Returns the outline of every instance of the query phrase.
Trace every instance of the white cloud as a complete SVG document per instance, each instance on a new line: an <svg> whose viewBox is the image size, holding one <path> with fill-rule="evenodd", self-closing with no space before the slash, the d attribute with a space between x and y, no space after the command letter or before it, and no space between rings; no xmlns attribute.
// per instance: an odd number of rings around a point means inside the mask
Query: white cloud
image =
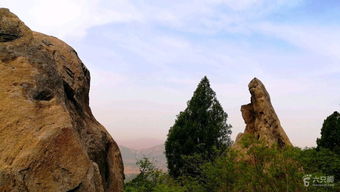
<svg viewBox="0 0 340 192"><path fill-rule="evenodd" d="M68 39L81 38L85 36L88 29L92 27L113 22L130 22L140 20L142 19L135 7L127 1L123 0L105 1L101 0L37 0L17 1L11 0L2 0L0 6L8 8L14 13L16 14L33 30L56 36L62 39Z"/></svg>
<svg viewBox="0 0 340 192"><path fill-rule="evenodd" d="M27 0L23 1L15 0L1 0L0 7L7 7L20 17L33 30L56 36L63 39L78 39L84 37L89 29L93 27L110 23L119 23L136 22L153 25L160 25L184 31L200 33L214 33L223 30L239 32L249 30L241 26L250 19L250 22L271 12L275 9L289 5L296 4L302 0L198 0L184 1L178 0L169 0L149 2L126 0Z"/></svg>
<svg viewBox="0 0 340 192"><path fill-rule="evenodd" d="M234 10L240 11L245 10L251 8L255 6L258 6L264 3L266 1L262 0L212 0L211 3L219 4L223 4ZM275 3L275 1L272 1L272 3Z"/></svg>
<svg viewBox="0 0 340 192"><path fill-rule="evenodd" d="M58 1L38 0L17 1L13 0L1 0L0 6L8 7L34 30L54 35L67 40L76 38L85 41L79 41L79 54L92 72L91 105L98 119L110 128L114 136L126 137L138 133L164 137L179 111L184 109L186 103L202 76L207 74L221 103L230 116L230 121L234 126L234 135L245 128L239 111L240 105L248 103L250 96L247 89L247 84L253 76L257 76L265 83L273 99L273 103L285 129L293 142L302 145L313 145L316 137L319 135L320 125L330 110L339 99L338 94L340 88L334 88L340 82L323 79L323 75L340 72L340 28L335 26L315 26L302 23L277 23L268 20L267 16L281 8L298 4L301 0L173 0L151 1L109 0L62 0ZM113 25L97 28L108 30L96 34L89 28L114 23L124 23L124 25ZM288 44L288 48L280 45L282 44ZM309 134L296 134L301 132Z"/></svg>
<svg viewBox="0 0 340 192"><path fill-rule="evenodd" d="M258 31L267 35L273 36L283 40L302 49L314 52L314 53L333 58L339 61L340 59L340 27L336 26L331 26L295 25L292 24L290 25L267 23L262 23L255 26L254 30Z"/></svg>
<svg viewBox="0 0 340 192"><path fill-rule="evenodd" d="M274 11L278 9L296 6L303 0L192 0L188 1L174 0L166 0L149 3L150 2L135 4L142 13L146 22L167 27L181 31L205 34L214 34L221 31L236 32L248 32L247 25L270 14Z"/></svg>

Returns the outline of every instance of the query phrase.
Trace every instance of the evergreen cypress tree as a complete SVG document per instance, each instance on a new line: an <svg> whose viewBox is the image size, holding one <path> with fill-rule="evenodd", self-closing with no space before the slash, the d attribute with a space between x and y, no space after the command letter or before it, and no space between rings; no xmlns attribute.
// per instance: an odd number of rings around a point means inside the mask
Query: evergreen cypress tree
<svg viewBox="0 0 340 192"><path fill-rule="evenodd" d="M340 116L339 112L335 111L333 114L326 118L326 119L323 124L323 126L321 130L321 138L317 138L317 147L318 149L322 148L326 148L338 154L340 154Z"/></svg>
<svg viewBox="0 0 340 192"><path fill-rule="evenodd" d="M186 109L178 115L174 125L170 128L165 146L167 160L168 164L169 174L176 178L185 175L194 176L200 173L197 170L202 163L213 160L231 144L230 133L231 135L231 125L227 124L227 119L228 115L224 111L222 107L216 98L215 92L210 88L210 84L208 78L204 77L199 84L190 101L188 101Z"/></svg>

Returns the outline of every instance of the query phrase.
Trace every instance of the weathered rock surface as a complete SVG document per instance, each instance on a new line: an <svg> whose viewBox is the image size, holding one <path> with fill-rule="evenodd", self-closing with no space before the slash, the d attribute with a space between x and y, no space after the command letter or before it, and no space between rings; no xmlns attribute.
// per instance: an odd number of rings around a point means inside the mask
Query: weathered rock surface
<svg viewBox="0 0 340 192"><path fill-rule="evenodd" d="M233 147L236 148L240 148L241 146L240 142L244 136L248 134L256 137L256 139L261 141L268 146L278 145L279 147L290 146L292 145L290 141L282 127L273 107L271 103L270 97L265 87L261 81L256 78L254 78L248 85L251 96L251 103L241 106L242 116L246 125L244 133L237 136L235 143Z"/></svg>
<svg viewBox="0 0 340 192"><path fill-rule="evenodd" d="M96 121L89 107L90 74L73 49L63 42L56 38L32 31L12 13L7 9L0 9L0 192L74 192L78 191L91 192L118 192L123 190L123 166L120 152L118 146L102 125Z"/></svg>

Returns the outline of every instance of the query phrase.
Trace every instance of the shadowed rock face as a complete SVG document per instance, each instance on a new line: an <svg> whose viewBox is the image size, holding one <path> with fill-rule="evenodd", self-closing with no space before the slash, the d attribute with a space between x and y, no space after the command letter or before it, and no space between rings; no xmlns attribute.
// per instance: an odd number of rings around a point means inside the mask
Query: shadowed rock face
<svg viewBox="0 0 340 192"><path fill-rule="evenodd" d="M249 134L255 136L255 138L264 142L267 146L277 145L280 147L288 146L292 145L283 129L271 103L270 97L262 82L255 77L248 85L251 96L251 103L241 106L242 116L246 124L244 134L239 134L236 139L234 147L240 147L240 141L245 134Z"/></svg>
<svg viewBox="0 0 340 192"><path fill-rule="evenodd" d="M51 191L56 192L76 191L95 192L119 192L123 190L123 166L120 152L118 146L102 125L96 121L89 107L89 100L90 76L89 72L78 57L76 52L68 45L56 38L32 31L12 13L7 9L0 9L0 192L26 192L30 191L39 192Z"/></svg>

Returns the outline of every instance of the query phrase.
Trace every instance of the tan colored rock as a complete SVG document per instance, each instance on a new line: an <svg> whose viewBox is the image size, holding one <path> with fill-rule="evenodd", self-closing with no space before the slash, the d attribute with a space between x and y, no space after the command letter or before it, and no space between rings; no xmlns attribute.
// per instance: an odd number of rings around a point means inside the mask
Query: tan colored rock
<svg viewBox="0 0 340 192"><path fill-rule="evenodd" d="M288 146L292 146L290 141L282 127L273 107L271 103L270 97L265 87L261 81L256 78L254 78L248 85L251 96L251 103L241 106L242 116L246 125L244 133L238 135L234 144L233 148L240 148L241 146L240 142L244 136L248 134L256 137L256 139L261 141L268 146L278 145L280 147Z"/></svg>
<svg viewBox="0 0 340 192"><path fill-rule="evenodd" d="M0 192L7 192L77 192L118 192L123 191L123 164L118 146L102 125L96 121L89 107L89 100L90 76L89 72L78 57L76 52L69 46L56 38L32 31L12 13L7 9L0 9Z"/></svg>

